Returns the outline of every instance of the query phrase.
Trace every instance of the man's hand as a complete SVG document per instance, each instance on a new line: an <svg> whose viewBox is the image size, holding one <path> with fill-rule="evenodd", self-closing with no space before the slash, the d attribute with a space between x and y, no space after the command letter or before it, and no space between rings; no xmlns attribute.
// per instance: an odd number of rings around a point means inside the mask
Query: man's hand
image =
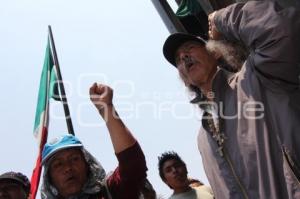
<svg viewBox="0 0 300 199"><path fill-rule="evenodd" d="M208 20L209 30L208 35L209 33L209 38L213 40L220 40L222 37L221 33L218 31L214 22L214 18L216 11L214 12L210 14L209 13Z"/></svg>
<svg viewBox="0 0 300 199"><path fill-rule="evenodd" d="M103 109L107 109L110 106L112 106L113 92L113 90L108 86L107 85L94 83L90 88L89 92L90 94L90 98L93 103L100 112L100 113L103 112Z"/></svg>

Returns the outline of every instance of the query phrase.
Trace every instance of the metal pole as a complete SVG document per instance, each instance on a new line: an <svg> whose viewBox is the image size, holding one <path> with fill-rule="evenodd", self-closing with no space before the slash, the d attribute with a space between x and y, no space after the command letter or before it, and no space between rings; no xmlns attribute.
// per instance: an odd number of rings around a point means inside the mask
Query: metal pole
<svg viewBox="0 0 300 199"><path fill-rule="evenodd" d="M73 127L69 109L67 99L65 92L64 85L62 79L62 77L58 60L55 46L52 31L50 24L48 27L50 41L54 62L55 68L57 73L58 83L61 95L61 99L62 99L65 116L68 130L69 135L70 134L75 135Z"/></svg>
<svg viewBox="0 0 300 199"><path fill-rule="evenodd" d="M162 19L168 30L171 34L178 32L182 32L187 33L186 29L184 27L181 23L166 0L152 0L152 2L154 5L159 14Z"/></svg>
<svg viewBox="0 0 300 199"><path fill-rule="evenodd" d="M209 0L197 0L198 2L199 3L206 14L207 15L208 15L214 11L214 9Z"/></svg>

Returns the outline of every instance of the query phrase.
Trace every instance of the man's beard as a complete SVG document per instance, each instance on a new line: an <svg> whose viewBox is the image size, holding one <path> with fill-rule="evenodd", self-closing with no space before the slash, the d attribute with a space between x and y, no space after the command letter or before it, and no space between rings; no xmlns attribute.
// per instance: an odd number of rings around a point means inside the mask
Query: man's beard
<svg viewBox="0 0 300 199"><path fill-rule="evenodd" d="M223 67L227 70L231 71L232 72L236 72L240 70L243 64L247 57L248 57L249 53L246 49L246 48L239 44L233 43L223 40L209 40L206 45L206 49L212 54L221 55L220 62L221 67Z"/></svg>

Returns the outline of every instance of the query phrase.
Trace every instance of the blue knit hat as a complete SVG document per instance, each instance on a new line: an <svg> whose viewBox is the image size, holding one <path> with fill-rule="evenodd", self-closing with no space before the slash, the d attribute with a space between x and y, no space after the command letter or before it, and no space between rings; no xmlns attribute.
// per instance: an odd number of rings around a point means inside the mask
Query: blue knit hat
<svg viewBox="0 0 300 199"><path fill-rule="evenodd" d="M80 140L74 136L69 134L56 138L45 144L42 154L42 164L44 165L49 159L51 157L59 151L63 150L64 149L71 148L82 147L83 146Z"/></svg>

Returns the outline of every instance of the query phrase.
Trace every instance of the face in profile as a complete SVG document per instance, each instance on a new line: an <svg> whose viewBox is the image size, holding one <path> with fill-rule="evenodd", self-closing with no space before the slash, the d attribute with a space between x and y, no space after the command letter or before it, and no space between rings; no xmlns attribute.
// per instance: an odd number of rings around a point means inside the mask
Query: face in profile
<svg viewBox="0 0 300 199"><path fill-rule="evenodd" d="M163 169L164 179L165 183L171 187L175 192L178 190L182 190L186 189L189 185L189 182L187 176L187 172L186 167L183 163L178 161L179 160L171 159L165 162L162 169Z"/></svg>
<svg viewBox="0 0 300 199"><path fill-rule="evenodd" d="M88 176L88 167L82 152L79 148L72 148L70 149L66 149L59 152L52 157L50 162L49 169L49 176L51 182L58 191L60 196L66 198L80 193L83 187L87 180Z"/></svg>
<svg viewBox="0 0 300 199"><path fill-rule="evenodd" d="M22 185L16 182L17 181L9 180L2 180L4 181L0 181L0 199L26 199L27 197L27 195Z"/></svg>
<svg viewBox="0 0 300 199"><path fill-rule="evenodd" d="M212 79L217 69L217 59L207 51L204 45L194 41L188 41L181 45L177 50L175 56L175 60L177 68L181 77L186 85L192 85L199 86L209 83Z"/></svg>

